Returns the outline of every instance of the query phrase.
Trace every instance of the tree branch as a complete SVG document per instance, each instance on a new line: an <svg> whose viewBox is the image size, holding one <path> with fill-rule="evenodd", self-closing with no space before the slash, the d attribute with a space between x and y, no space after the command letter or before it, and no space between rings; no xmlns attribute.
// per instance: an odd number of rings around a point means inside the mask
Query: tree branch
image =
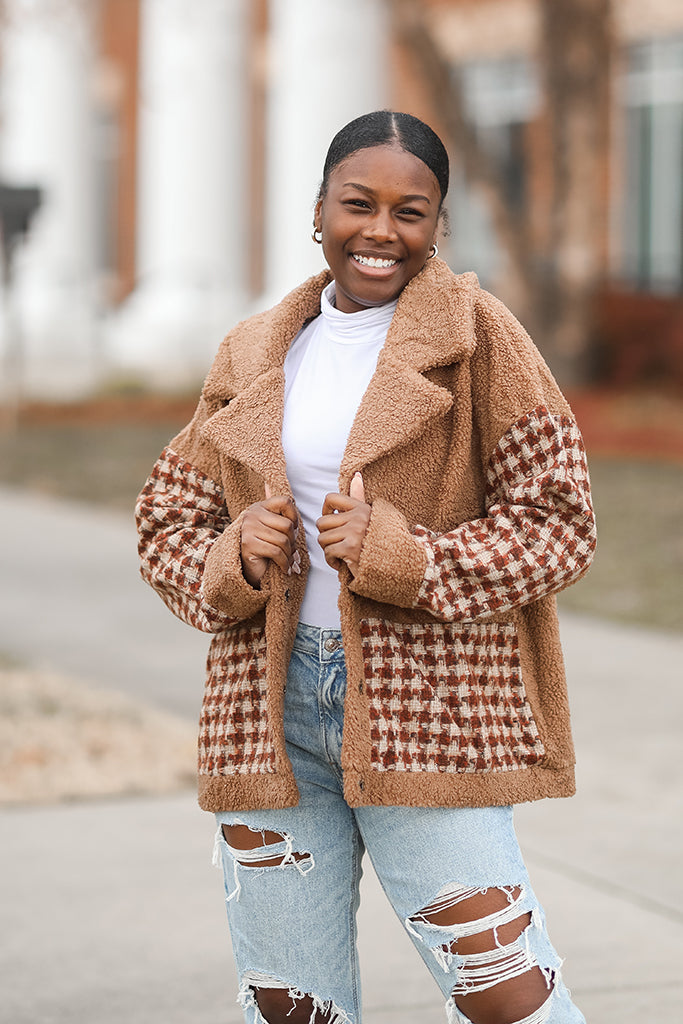
<svg viewBox="0 0 683 1024"><path fill-rule="evenodd" d="M423 5L415 0L392 0L395 30L399 40L416 59L439 118L445 127L453 149L461 160L467 177L484 195L496 235L508 256L511 270L519 276L521 285L527 288L532 271L533 259L528 219L511 207L505 195L499 168L481 144L474 127L466 117L464 96L460 78L454 71L427 24Z"/></svg>

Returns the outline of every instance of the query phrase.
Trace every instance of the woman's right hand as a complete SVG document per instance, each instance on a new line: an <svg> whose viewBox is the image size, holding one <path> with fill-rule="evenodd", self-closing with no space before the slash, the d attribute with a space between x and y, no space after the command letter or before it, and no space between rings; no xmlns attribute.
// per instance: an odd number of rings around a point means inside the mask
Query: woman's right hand
<svg viewBox="0 0 683 1024"><path fill-rule="evenodd" d="M296 547L297 510L293 499L285 495L272 496L267 485L265 501L256 502L247 508L243 518L241 534L241 559L245 578L252 587L258 590L269 561L274 561L284 573L300 572L300 557Z"/></svg>

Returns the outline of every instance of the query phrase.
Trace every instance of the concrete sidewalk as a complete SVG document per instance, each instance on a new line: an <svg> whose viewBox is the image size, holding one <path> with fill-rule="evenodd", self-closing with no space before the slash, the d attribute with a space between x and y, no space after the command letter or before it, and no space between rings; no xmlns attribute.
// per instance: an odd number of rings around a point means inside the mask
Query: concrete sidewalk
<svg viewBox="0 0 683 1024"><path fill-rule="evenodd" d="M209 866L214 826L189 793L162 799L116 800L0 811L3 867L0 884L0 1021L10 1024L190 1024L239 1022L219 873ZM577 798L518 807L518 831L536 889L547 909L552 937L565 959L565 977L590 1024L629 1024L683 1020L683 924L681 750L683 639L564 616L562 622L579 765ZM180 625L137 578L134 530L125 518L9 491L0 491L0 651L102 684L115 685L166 708L197 717L207 639ZM367 869L359 924L366 1024L443 1024L442 1000Z"/></svg>

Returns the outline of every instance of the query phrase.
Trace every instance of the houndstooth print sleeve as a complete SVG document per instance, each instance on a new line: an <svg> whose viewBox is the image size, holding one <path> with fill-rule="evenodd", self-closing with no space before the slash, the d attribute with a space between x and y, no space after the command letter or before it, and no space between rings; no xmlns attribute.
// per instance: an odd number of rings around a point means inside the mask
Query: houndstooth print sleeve
<svg viewBox="0 0 683 1024"><path fill-rule="evenodd" d="M179 457L172 449L166 448L162 453L137 501L136 512L139 540L138 546L141 562L141 576L157 591L171 611L188 624L205 632L219 632L238 621L208 604L202 596L202 575L209 551L228 525L229 519L220 487L210 478Z"/></svg>
<svg viewBox="0 0 683 1024"><path fill-rule="evenodd" d="M422 542L427 558L427 569L415 606L424 608L442 621L471 620L497 615L568 586L589 567L596 540L585 450L579 430L571 417L551 415L545 407L539 407L518 420L503 437L492 454L487 470L486 487L487 517L463 524L448 534L438 535L418 525L412 532Z"/></svg>

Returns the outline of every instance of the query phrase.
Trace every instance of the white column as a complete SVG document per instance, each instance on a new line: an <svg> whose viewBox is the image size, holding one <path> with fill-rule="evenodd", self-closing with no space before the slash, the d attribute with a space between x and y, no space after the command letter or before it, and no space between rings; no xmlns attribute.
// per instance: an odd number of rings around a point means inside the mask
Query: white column
<svg viewBox="0 0 683 1024"><path fill-rule="evenodd" d="M21 387L24 394L51 397L74 397L88 390L95 381L96 361L94 222L90 92L92 51L92 5L86 0L5 0L5 22L3 26L1 178L11 185L39 185L43 190L43 205L34 220L30 237L17 254L14 304L17 326L21 333Z"/></svg>
<svg viewBox="0 0 683 1024"><path fill-rule="evenodd" d="M353 117L387 105L387 66L388 18L383 0L270 0L270 79L267 136L267 215L265 219L266 293L273 300L324 266L320 247L311 241L313 210L326 152L333 135Z"/></svg>
<svg viewBox="0 0 683 1024"><path fill-rule="evenodd" d="M246 21L249 9L245 0L143 0L141 7L141 42L140 57L137 288L109 334L110 359L163 386L186 386L205 373L221 338L243 308L248 261L245 246L248 195L245 171L247 144Z"/></svg>

